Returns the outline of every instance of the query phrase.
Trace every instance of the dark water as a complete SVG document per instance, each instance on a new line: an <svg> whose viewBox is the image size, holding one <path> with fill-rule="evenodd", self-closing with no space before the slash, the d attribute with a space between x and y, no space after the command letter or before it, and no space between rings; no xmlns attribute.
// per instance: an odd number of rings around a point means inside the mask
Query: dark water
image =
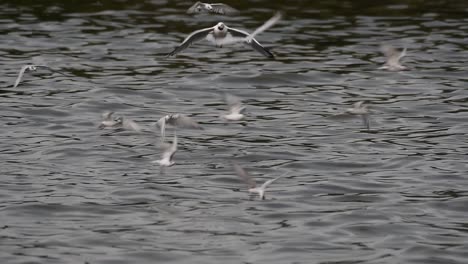
<svg viewBox="0 0 468 264"><path fill-rule="evenodd" d="M468 5L466 1L290 1L286 3L263 0L240 3L225 1L243 11L239 17L189 16L184 13L192 1L17 1L0 1L0 73L0 161L0 263L361 263L468 264L468 213L467 118ZM222 21L236 28L253 30L269 18L275 10L283 10L287 16L278 24L257 38L277 55L277 60L270 60L245 47L238 46L216 49L204 42L196 44L178 56L166 59L161 55L170 51L190 32ZM181 112L193 116L205 127L205 131L180 130L176 165L162 173L151 161L159 158L158 136L151 124L168 112ZM266 200L250 199L243 184L232 171L231 160L241 164L260 181L288 173L272 185ZM411 71L391 72L376 70L384 61L378 50L382 42L408 48L408 55L403 62ZM101 113L107 110L132 118L147 129L143 133L97 129ZM225 109L221 96L225 91L243 98L248 108L246 121L224 124L218 117ZM337 118L348 106L365 99L372 108L371 131L364 130L360 118ZM18 88L11 87L21 66L29 63L44 64L64 72L66 77L43 69L27 73Z"/></svg>

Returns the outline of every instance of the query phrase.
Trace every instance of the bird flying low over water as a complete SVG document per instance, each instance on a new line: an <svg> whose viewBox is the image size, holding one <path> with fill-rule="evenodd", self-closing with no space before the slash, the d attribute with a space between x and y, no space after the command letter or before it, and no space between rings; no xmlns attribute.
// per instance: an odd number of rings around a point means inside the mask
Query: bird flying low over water
<svg viewBox="0 0 468 264"><path fill-rule="evenodd" d="M349 114L356 115L360 115L363 121L364 126L369 130L370 129L369 116L369 110L367 105L364 105L364 101L360 101L355 103L354 102L353 108L347 108L345 112Z"/></svg>
<svg viewBox="0 0 468 264"><path fill-rule="evenodd" d="M177 137L175 132L172 144L165 143L161 143L163 147L163 152L160 160L156 160L151 163L157 163L162 167L169 167L175 164L176 163L172 160L177 150Z"/></svg>
<svg viewBox="0 0 468 264"><path fill-rule="evenodd" d="M401 52L392 46L386 45L385 45L381 47L381 51L384 55L386 58L386 63L382 66L377 69L383 69L393 71L397 71L409 69L407 67L400 64L400 60L404 57L406 56L406 54L407 48L405 47Z"/></svg>
<svg viewBox="0 0 468 264"><path fill-rule="evenodd" d="M26 71L34 71L38 69L36 68L45 68L53 72L55 72L65 76L68 76L63 73L59 71L53 69L47 66L43 65L23 65L20 70L16 80L14 84L13 88L15 88L18 86L22 79Z"/></svg>
<svg viewBox="0 0 468 264"><path fill-rule="evenodd" d="M244 116L243 112L245 112L246 107L242 105L241 99L236 96L229 94L225 94L224 98L228 107L228 113L221 116L222 119L232 121L238 121L244 119L245 116Z"/></svg>
<svg viewBox="0 0 468 264"><path fill-rule="evenodd" d="M281 176L273 179L268 180L265 182L259 187L256 186L256 184L255 180L251 176L246 173L244 169L237 164L233 164L234 169L237 175L243 180L244 180L248 187L248 192L251 193L257 193L261 197L259 198L263 200L265 199L265 195L266 189L269 185L280 178L281 178Z"/></svg>
<svg viewBox="0 0 468 264"><path fill-rule="evenodd" d="M256 35L264 31L275 24L281 17L280 13L277 14L252 33L251 35L245 31L229 27L222 22L220 22L216 25L212 27L199 30L193 32L177 47L166 56L173 56L187 48L194 43L205 39L219 47L235 43L244 43L250 45L255 50L265 56L270 58L274 58L274 55L266 48L259 43L254 37Z"/></svg>
<svg viewBox="0 0 468 264"><path fill-rule="evenodd" d="M172 115L167 115L159 119L156 124L160 129L161 133L161 142L164 142L166 125L167 124L171 125L175 127L187 128L198 129L203 130L203 127L202 127L193 119L187 116L180 114L170 114Z"/></svg>
<svg viewBox="0 0 468 264"><path fill-rule="evenodd" d="M194 5L190 7L187 11L188 14L201 13L203 12L212 13L224 15L231 15L239 13L240 12L236 9L225 4L221 3L204 3L197 1Z"/></svg>

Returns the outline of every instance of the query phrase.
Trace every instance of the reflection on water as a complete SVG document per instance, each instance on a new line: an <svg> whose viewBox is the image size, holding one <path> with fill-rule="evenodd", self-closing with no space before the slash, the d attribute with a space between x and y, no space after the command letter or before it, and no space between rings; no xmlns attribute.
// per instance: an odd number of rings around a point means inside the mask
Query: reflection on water
<svg viewBox="0 0 468 264"><path fill-rule="evenodd" d="M464 1L400 1L389 5L365 1L225 2L243 11L238 17L227 17L184 14L192 2L182 1L6 1L0 4L2 26L0 91L2 134L0 142L0 156L2 160L0 246L2 263L202 263L466 263L467 216L466 137L467 128L466 105L467 18L468 4ZM254 30L277 10L281 10L287 15L277 25L258 36L258 40L276 54L275 60L265 58L248 47L214 48L205 42L198 42L176 57L164 57L192 31L222 22L237 29ZM160 158L159 138L153 123L165 114L175 112L188 114L205 126L205 130L178 130L179 149L175 157L177 164L163 172L150 161ZM271 185L266 200L250 197L232 169L231 161L239 163L260 182L285 174L283 178ZM409 49L402 63L412 69L401 73L376 70L385 62L379 51L381 43ZM143 127L143 132L97 129L103 111L113 111L132 119ZM245 121L226 123L218 117L227 111L223 98L225 92L241 97L247 108ZM366 101L370 108L370 130L364 129L361 118L340 116L357 101ZM25 64L45 65L64 72L66 76L44 70L26 73L19 87L12 88L19 70Z"/></svg>

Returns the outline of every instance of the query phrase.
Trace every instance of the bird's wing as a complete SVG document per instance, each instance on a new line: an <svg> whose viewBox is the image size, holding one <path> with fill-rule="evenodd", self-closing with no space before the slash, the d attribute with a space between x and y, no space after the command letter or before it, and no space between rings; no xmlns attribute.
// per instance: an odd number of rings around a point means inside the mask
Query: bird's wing
<svg viewBox="0 0 468 264"><path fill-rule="evenodd" d="M209 34L213 31L213 27L210 27L192 32L182 43L166 56L172 56L178 53L187 48L192 44L205 38Z"/></svg>
<svg viewBox="0 0 468 264"><path fill-rule="evenodd" d="M192 14L200 12L198 10L198 8L199 6L203 4L199 1L198 1L187 10L187 14Z"/></svg>
<svg viewBox="0 0 468 264"><path fill-rule="evenodd" d="M367 114L362 114L361 117L363 121L363 123L367 130L371 129L370 128L370 126L369 115Z"/></svg>
<svg viewBox="0 0 468 264"><path fill-rule="evenodd" d="M177 137L175 133L174 136L173 143L171 144L164 144L164 151L162 155L162 159L168 159L169 161L172 160L173 157L177 150Z"/></svg>
<svg viewBox="0 0 468 264"><path fill-rule="evenodd" d="M111 111L109 112L107 111L102 114L102 118L107 121L108 120L112 120L112 115L115 113Z"/></svg>
<svg viewBox="0 0 468 264"><path fill-rule="evenodd" d="M70 77L70 75L64 73L58 70L56 70L48 66L44 65L35 65L35 67L40 68L45 68L55 73L57 73L67 77Z"/></svg>
<svg viewBox="0 0 468 264"><path fill-rule="evenodd" d="M259 27L252 33L247 37L246 41L249 42L258 34L268 29L278 22L282 17L282 13L278 12L275 15L267 21L261 26Z"/></svg>
<svg viewBox="0 0 468 264"><path fill-rule="evenodd" d="M164 142L165 138L166 116L165 116L161 118L157 121L157 124L160 128L161 138L161 142Z"/></svg>
<svg viewBox="0 0 468 264"><path fill-rule="evenodd" d="M280 178L282 177L276 177L278 178L271 179L262 184L261 188L265 190L268 185L269 185Z"/></svg>
<svg viewBox="0 0 468 264"><path fill-rule="evenodd" d="M24 74L26 70L32 68L30 67L34 67L34 65L25 65L21 67L20 71L13 87L16 88L19 84L21 81Z"/></svg>
<svg viewBox="0 0 468 264"><path fill-rule="evenodd" d="M398 60L399 60L404 57L406 56L407 49L405 46L404 48L400 54L399 53Z"/></svg>
<svg viewBox="0 0 468 264"><path fill-rule="evenodd" d="M249 42L245 41L245 43L249 44L251 47L263 55L270 58L274 58L274 56L269 50L264 47L254 38L251 38L253 39ZM247 38L250 34L244 31L232 28L229 28L229 31L234 38L239 37Z"/></svg>
<svg viewBox="0 0 468 264"><path fill-rule="evenodd" d="M224 93L224 99L229 108L235 107L236 106L240 106L242 103L240 98L231 94L226 93L225 95Z"/></svg>
<svg viewBox="0 0 468 264"><path fill-rule="evenodd" d="M393 46L387 45L383 45L381 48L381 52L383 53L386 58L386 63L390 65L394 65L398 64L400 59L405 56L406 52L406 48L403 52L400 52L395 48Z"/></svg>
<svg viewBox="0 0 468 264"><path fill-rule="evenodd" d="M233 15L238 13L240 12L236 9L228 5L221 3L212 3L214 4L209 4L211 5L213 9L212 12L219 14L228 15Z"/></svg>
<svg viewBox="0 0 468 264"><path fill-rule="evenodd" d="M360 108L361 108L361 107L364 102L363 101L359 101L359 102L354 103L354 108L358 108L356 109Z"/></svg>
<svg viewBox="0 0 468 264"><path fill-rule="evenodd" d="M177 127L187 128L200 129L202 130L203 128L193 119L187 116L181 114L177 114L179 115L174 116L168 120L168 123Z"/></svg>
<svg viewBox="0 0 468 264"><path fill-rule="evenodd" d="M248 188L255 188L256 186L255 180L249 175L246 173L244 169L237 164L233 164L234 169L237 175L244 181L245 181L248 186Z"/></svg>
<svg viewBox="0 0 468 264"><path fill-rule="evenodd" d="M124 119L123 124L124 128L127 129L133 130L137 132L140 132L142 129L140 125L139 125L134 121L130 119Z"/></svg>

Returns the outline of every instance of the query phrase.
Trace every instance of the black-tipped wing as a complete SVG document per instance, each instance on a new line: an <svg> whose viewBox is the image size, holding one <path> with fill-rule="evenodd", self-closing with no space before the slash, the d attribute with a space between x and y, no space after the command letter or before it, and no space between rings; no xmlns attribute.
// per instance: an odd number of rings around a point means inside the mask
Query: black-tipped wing
<svg viewBox="0 0 468 264"><path fill-rule="evenodd" d="M246 41L245 43L249 44L252 48L260 53L265 56L270 58L274 58L274 56L269 50L264 47L254 38L249 42ZM233 37L240 37L245 38L249 36L250 35L246 32L241 30L230 28L229 27L229 31Z"/></svg>
<svg viewBox="0 0 468 264"><path fill-rule="evenodd" d="M172 56L178 53L187 48L195 42L199 41L205 38L209 34L213 31L213 27L209 28L207 28L199 30L193 32L177 47L171 52L166 56Z"/></svg>
<svg viewBox="0 0 468 264"><path fill-rule="evenodd" d="M214 13L225 15L233 15L238 13L240 12L236 9L232 7L222 3L215 3L211 4L212 8L213 8L212 11Z"/></svg>

